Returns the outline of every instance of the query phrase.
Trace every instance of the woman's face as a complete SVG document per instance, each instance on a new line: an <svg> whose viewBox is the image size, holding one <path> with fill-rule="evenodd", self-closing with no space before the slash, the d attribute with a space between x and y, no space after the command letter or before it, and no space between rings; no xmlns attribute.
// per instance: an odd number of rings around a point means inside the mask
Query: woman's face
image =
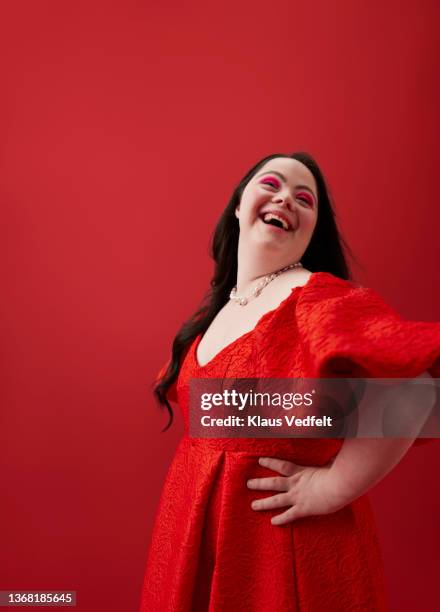
<svg viewBox="0 0 440 612"><path fill-rule="evenodd" d="M247 184L243 192L240 204L235 210L235 214L239 220L240 230L240 240L244 237L248 240L276 249L288 250L296 254L296 260L300 258L306 249L311 239L317 221L318 209L318 197L317 186L313 175L307 167L297 160L288 158L274 158L266 163ZM280 222L275 220L269 223L271 217L266 215L267 211L284 219L284 226L279 228Z"/></svg>

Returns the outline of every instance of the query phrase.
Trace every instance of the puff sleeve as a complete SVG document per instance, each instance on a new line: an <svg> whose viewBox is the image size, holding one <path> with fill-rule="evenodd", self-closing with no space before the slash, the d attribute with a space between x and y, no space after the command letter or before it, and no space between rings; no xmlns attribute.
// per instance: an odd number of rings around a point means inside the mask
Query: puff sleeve
<svg viewBox="0 0 440 612"><path fill-rule="evenodd" d="M440 377L440 323L405 320L371 288L354 287L347 281L336 279L327 292L305 294L298 302L297 313L300 340L310 377L329 378L336 376L356 378L414 378L426 371L434 378ZM414 444L422 444L432 439L418 438Z"/></svg>
<svg viewBox="0 0 440 612"><path fill-rule="evenodd" d="M434 377L440 377L440 323L405 320L372 289L360 287L352 287L344 281L340 281L348 286L339 285L339 291L333 291L320 299L315 299L313 295L299 301L297 312L299 332L305 354L313 377L331 377L336 374L348 377L395 378L413 378L427 370Z"/></svg>

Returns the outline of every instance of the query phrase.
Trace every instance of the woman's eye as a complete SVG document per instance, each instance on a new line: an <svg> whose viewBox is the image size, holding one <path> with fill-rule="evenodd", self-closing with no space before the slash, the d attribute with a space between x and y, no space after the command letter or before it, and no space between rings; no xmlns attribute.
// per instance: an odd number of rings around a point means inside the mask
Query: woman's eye
<svg viewBox="0 0 440 612"><path fill-rule="evenodd" d="M267 178L260 182L265 185L269 185L275 188L279 188L280 186L279 182L275 179L271 178ZM297 196L298 199L303 202L309 206L313 206L313 201L307 196L302 194Z"/></svg>
<svg viewBox="0 0 440 612"><path fill-rule="evenodd" d="M279 186L278 182L274 179L265 179L265 180L261 182L264 184L268 184L274 186L272 187L277 187Z"/></svg>
<svg viewBox="0 0 440 612"><path fill-rule="evenodd" d="M309 205L312 205L312 203L308 197L306 196L298 196L298 199L304 202Z"/></svg>

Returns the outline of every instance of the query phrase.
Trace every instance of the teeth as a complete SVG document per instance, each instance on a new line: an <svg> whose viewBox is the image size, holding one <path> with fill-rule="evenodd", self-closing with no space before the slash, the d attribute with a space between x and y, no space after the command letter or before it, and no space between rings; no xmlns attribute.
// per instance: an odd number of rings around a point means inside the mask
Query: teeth
<svg viewBox="0 0 440 612"><path fill-rule="evenodd" d="M289 229L288 226L287 222L282 218L275 214L271 213L267 213L263 216L263 220L266 221L268 221L272 219L276 219L280 221L281 221L282 224L284 229L287 230Z"/></svg>

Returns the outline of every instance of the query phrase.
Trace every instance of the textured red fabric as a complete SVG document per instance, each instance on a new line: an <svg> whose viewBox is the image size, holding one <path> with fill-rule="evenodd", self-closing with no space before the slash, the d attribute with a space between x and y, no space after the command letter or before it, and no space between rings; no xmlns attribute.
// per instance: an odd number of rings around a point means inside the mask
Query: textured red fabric
<svg viewBox="0 0 440 612"><path fill-rule="evenodd" d="M404 320L371 289L360 287L325 272L313 273L305 286L295 288L276 309L263 315L254 329L227 346L202 368L196 361L196 348L202 336L197 337L186 352L176 384L169 390L169 399L176 401L184 416L185 432L169 469L159 504L146 566L140 612L222 612L226 611L267 612L313 612L349 610L387 610L382 564L369 497L365 494L338 511L327 515L302 518L283 526L273 526L269 519L283 510L255 511L250 506L252 499L274 495L269 491L249 490L246 485L247 479L278 474L257 464L260 456L284 458L303 465L324 465L339 451L343 443L342 439L195 439L189 437L189 378L328 377L414 377L427 370L435 377L440 376L440 324Z"/></svg>

